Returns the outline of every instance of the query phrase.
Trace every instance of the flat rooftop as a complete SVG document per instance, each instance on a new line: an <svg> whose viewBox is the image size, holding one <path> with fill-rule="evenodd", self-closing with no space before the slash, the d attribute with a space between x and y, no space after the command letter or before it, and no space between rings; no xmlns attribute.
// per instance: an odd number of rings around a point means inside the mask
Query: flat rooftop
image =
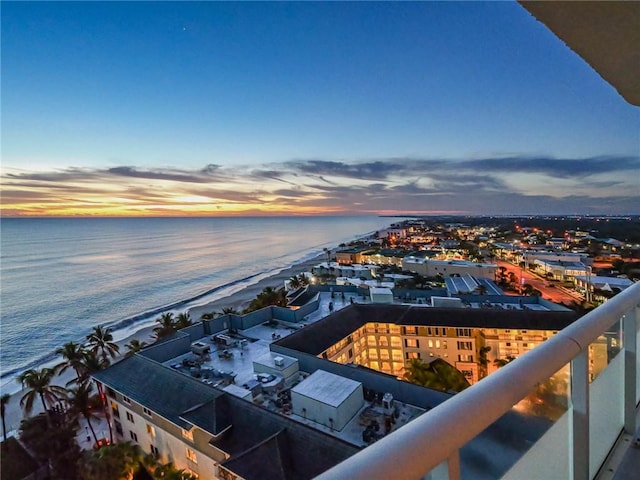
<svg viewBox="0 0 640 480"><path fill-rule="evenodd" d="M338 407L355 391L362 385L359 382L327 372L323 370L317 370L300 383L292 388L292 392L314 399L329 406Z"/></svg>

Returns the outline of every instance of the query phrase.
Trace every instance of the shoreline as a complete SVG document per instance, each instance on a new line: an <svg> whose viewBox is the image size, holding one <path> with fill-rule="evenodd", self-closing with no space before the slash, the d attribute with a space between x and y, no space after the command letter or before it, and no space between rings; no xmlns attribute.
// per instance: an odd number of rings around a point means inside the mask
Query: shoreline
<svg viewBox="0 0 640 480"><path fill-rule="evenodd" d="M240 311L248 306L251 301L266 287L272 287L277 288L284 287L284 281L289 279L293 276L309 270L323 260L326 254L322 253L312 258L294 264L226 296L210 301L205 304L187 308L186 312L190 314L192 322L199 322L203 313L214 313L228 307L234 308ZM5 416L8 436L19 428L21 420L26 416L19 404L25 390L13 379L2 385L2 393L10 393L11 397L6 406ZM111 361L114 363L122 359L127 352L125 345L134 339L149 344L154 343L153 329L156 324L154 318L154 323L150 325L146 324L125 337L114 341L120 348L120 353ZM64 374L56 376L52 384L62 386L74 378L74 372L68 369ZM45 363L35 368L40 368L61 362L59 355L54 361ZM31 417L41 410L35 402ZM10 384L14 384L14 388L10 388Z"/></svg>

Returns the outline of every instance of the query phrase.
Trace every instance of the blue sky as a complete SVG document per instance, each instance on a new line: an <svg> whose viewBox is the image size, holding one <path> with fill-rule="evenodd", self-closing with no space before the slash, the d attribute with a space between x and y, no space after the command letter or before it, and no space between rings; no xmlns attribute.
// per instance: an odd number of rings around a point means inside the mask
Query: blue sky
<svg viewBox="0 0 640 480"><path fill-rule="evenodd" d="M637 213L640 204L639 109L628 104L580 58L515 2L328 3L2 2L2 154L3 210L5 214L220 214L445 212L466 213Z"/></svg>

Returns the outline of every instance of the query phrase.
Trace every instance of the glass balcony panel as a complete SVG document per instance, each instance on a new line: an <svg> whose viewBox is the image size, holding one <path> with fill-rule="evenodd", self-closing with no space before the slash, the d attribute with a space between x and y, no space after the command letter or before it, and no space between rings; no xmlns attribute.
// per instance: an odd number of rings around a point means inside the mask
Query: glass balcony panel
<svg viewBox="0 0 640 480"><path fill-rule="evenodd" d="M540 384L526 397L519 402L506 414L460 450L461 460L461 475L463 479L474 479L507 478L518 480L531 477L531 472L544 472L534 478L568 478L563 472L568 472L568 405L569 365L567 365ZM491 458L482 460L481 456L491 451Z"/></svg>
<svg viewBox="0 0 640 480"><path fill-rule="evenodd" d="M640 308L638 308L635 313L636 317L636 346L636 366L635 370L636 378L636 405L640 402L640 344Z"/></svg>
<svg viewBox="0 0 640 480"><path fill-rule="evenodd" d="M623 408L624 390L624 355L616 355L607 366L590 385L589 392L589 426L590 452L589 471L592 478L601 466L624 425L624 412Z"/></svg>
<svg viewBox="0 0 640 480"><path fill-rule="evenodd" d="M569 451L569 421L570 413L566 412L557 420L531 448L503 477L504 480L540 479L563 478L570 478Z"/></svg>
<svg viewBox="0 0 640 480"><path fill-rule="evenodd" d="M589 347L589 366L590 382L593 382L612 360L617 357L623 348L622 335L622 322L617 321L602 335L593 343Z"/></svg>

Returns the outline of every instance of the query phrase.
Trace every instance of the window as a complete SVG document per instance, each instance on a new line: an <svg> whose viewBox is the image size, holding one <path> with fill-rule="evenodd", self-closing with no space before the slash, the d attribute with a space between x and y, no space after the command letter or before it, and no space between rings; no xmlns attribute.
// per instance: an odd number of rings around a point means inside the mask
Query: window
<svg viewBox="0 0 640 480"><path fill-rule="evenodd" d="M419 340L417 339L405 339L405 346L408 347L415 348L419 348Z"/></svg>
<svg viewBox="0 0 640 480"><path fill-rule="evenodd" d="M433 348L434 345L433 340L429 339L428 342L428 346L429 348Z"/></svg>
<svg viewBox="0 0 640 480"><path fill-rule="evenodd" d="M146 423L146 428L147 432L151 437L155 437L156 435L155 429L153 425L147 424Z"/></svg>
<svg viewBox="0 0 640 480"><path fill-rule="evenodd" d="M472 342L468 341L459 341L458 340L457 345L458 350L471 350L473 349L472 344Z"/></svg>
<svg viewBox="0 0 640 480"><path fill-rule="evenodd" d="M414 327L404 327L405 331L405 334L410 335L416 335L417 333L417 327L413 326Z"/></svg>
<svg viewBox="0 0 640 480"><path fill-rule="evenodd" d="M126 413L126 417L129 422L134 423L134 418L131 412L127 411Z"/></svg>
<svg viewBox="0 0 640 480"><path fill-rule="evenodd" d="M148 408L144 407L143 406L143 410L142 408L144 414L150 417L152 416L152 414L150 410Z"/></svg>
<svg viewBox="0 0 640 480"><path fill-rule="evenodd" d="M389 354L388 350L382 350L379 352L380 354L379 358L382 360L388 360L389 358Z"/></svg>
<svg viewBox="0 0 640 480"><path fill-rule="evenodd" d="M389 346L388 338L384 336L380 336L378 340L379 346Z"/></svg>
<svg viewBox="0 0 640 480"><path fill-rule="evenodd" d="M123 429L121 424L118 420L114 420L114 423L116 431L120 436L123 436Z"/></svg>
<svg viewBox="0 0 640 480"><path fill-rule="evenodd" d="M391 337L391 346L394 347L398 348L401 347L401 339L398 337Z"/></svg>
<svg viewBox="0 0 640 480"><path fill-rule="evenodd" d="M135 432L131 431L130 432L130 436L131 440L134 440L132 441L136 442L138 441L137 434Z"/></svg>
<svg viewBox="0 0 640 480"><path fill-rule="evenodd" d="M470 337L471 335L471 329L465 328L456 328L456 336L461 337Z"/></svg>
<svg viewBox="0 0 640 480"><path fill-rule="evenodd" d="M107 395L113 398L116 398L116 395L114 390L109 387L106 388Z"/></svg>
<svg viewBox="0 0 640 480"><path fill-rule="evenodd" d="M406 352L405 355L406 359L420 359L421 357L421 356L420 352Z"/></svg>
<svg viewBox="0 0 640 480"><path fill-rule="evenodd" d="M448 341L444 340L442 342L442 347L443 349L447 349L447 342Z"/></svg>
<svg viewBox="0 0 640 480"><path fill-rule="evenodd" d="M120 418L118 404L112 401L111 404L111 409L114 417L116 418Z"/></svg>
<svg viewBox="0 0 640 480"><path fill-rule="evenodd" d="M160 455L160 453L157 447L152 444L150 446L150 450L152 454L156 457L159 457Z"/></svg>
<svg viewBox="0 0 640 480"><path fill-rule="evenodd" d="M377 359L378 357L378 353L376 349L369 349L369 358L373 359Z"/></svg>
<svg viewBox="0 0 640 480"><path fill-rule="evenodd" d="M398 350L393 350L392 353L392 359L395 361L402 361L402 352Z"/></svg>
<svg viewBox="0 0 640 480"><path fill-rule="evenodd" d="M124 396L122 398L122 402L128 405L132 404L131 403L131 401L128 397Z"/></svg>
<svg viewBox="0 0 640 480"><path fill-rule="evenodd" d="M182 429L182 436L187 439L193 441L193 434L190 430Z"/></svg>
<svg viewBox="0 0 640 480"><path fill-rule="evenodd" d="M186 458L192 462L197 464L197 456L195 452L189 448L187 446L186 451Z"/></svg>

